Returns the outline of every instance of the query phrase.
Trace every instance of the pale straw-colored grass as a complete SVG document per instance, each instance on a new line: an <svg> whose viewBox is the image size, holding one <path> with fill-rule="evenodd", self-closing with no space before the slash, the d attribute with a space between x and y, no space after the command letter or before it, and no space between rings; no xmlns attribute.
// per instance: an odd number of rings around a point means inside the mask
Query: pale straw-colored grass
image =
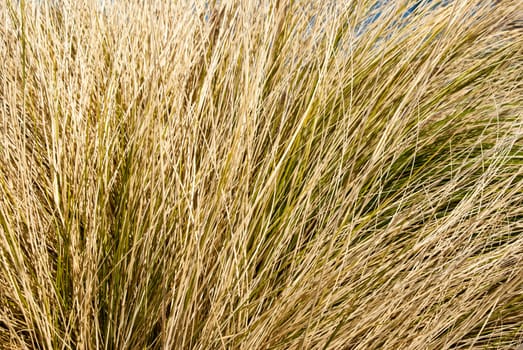
<svg viewBox="0 0 523 350"><path fill-rule="evenodd" d="M456 0L437 7L435 1L403 17L415 1L392 0L375 9L372 1L159 1L117 0L101 9L99 1L1 1L0 13L0 349L515 349L523 340L523 35L517 24L523 13L521 0Z"/></svg>

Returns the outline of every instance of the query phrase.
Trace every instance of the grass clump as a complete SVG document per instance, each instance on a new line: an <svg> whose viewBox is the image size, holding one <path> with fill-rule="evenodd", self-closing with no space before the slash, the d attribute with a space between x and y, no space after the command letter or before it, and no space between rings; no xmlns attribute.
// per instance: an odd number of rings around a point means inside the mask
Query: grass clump
<svg viewBox="0 0 523 350"><path fill-rule="evenodd" d="M376 4L372 1L116 1L101 7L99 1L3 1L0 5L0 328L0 349L511 349L523 341L523 37L519 23L523 5L520 0L422 2L398 0Z"/></svg>

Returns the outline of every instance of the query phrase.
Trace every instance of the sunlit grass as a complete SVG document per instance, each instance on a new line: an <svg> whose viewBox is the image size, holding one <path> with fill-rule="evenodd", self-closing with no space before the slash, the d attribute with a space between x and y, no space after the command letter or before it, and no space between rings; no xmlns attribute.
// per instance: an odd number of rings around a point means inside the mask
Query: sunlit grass
<svg viewBox="0 0 523 350"><path fill-rule="evenodd" d="M523 11L520 0L483 1L463 0L411 8L416 1L389 1L376 10L373 1L180 1L116 1L102 9L98 1L3 1L0 13L0 349L401 349L514 348L523 342L523 34L514 24Z"/></svg>

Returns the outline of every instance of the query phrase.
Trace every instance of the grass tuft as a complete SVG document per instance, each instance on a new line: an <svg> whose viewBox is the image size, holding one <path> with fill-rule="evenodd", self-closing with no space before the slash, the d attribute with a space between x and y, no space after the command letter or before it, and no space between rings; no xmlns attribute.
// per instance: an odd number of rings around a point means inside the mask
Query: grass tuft
<svg viewBox="0 0 523 350"><path fill-rule="evenodd" d="M0 349L517 349L523 342L523 34L520 24L523 4L520 0L390 1L249 1L104 1L2 1L0 9Z"/></svg>

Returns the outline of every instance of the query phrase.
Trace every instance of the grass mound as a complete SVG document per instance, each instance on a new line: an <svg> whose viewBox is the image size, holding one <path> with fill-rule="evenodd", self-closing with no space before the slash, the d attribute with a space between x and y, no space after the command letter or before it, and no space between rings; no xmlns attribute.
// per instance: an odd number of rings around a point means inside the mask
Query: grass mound
<svg viewBox="0 0 523 350"><path fill-rule="evenodd" d="M0 5L0 349L508 349L523 343L523 34L520 24L523 4L520 0L390 1L113 1L3 1Z"/></svg>

